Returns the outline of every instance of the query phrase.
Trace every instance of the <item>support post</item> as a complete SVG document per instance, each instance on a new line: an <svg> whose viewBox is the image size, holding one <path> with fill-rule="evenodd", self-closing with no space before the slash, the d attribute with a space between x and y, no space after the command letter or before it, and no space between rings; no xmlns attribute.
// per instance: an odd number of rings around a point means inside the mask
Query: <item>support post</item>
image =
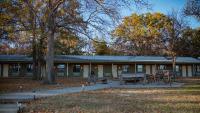
<svg viewBox="0 0 200 113"><path fill-rule="evenodd" d="M137 72L136 68L137 66L135 62L135 76L136 74L136 70Z"/></svg>
<svg viewBox="0 0 200 113"><path fill-rule="evenodd" d="M68 68L69 70L68 65L68 64L67 62L66 68L67 74L66 72L67 76L68 77L69 77L69 73Z"/></svg>
<svg viewBox="0 0 200 113"><path fill-rule="evenodd" d="M2 65L0 63L0 78L2 75Z"/></svg>
<svg viewBox="0 0 200 113"><path fill-rule="evenodd" d="M91 61L90 63L90 69L89 73L90 71L89 76L91 76L92 69L91 68Z"/></svg>
<svg viewBox="0 0 200 113"><path fill-rule="evenodd" d="M195 76L194 63L192 66L192 76Z"/></svg>

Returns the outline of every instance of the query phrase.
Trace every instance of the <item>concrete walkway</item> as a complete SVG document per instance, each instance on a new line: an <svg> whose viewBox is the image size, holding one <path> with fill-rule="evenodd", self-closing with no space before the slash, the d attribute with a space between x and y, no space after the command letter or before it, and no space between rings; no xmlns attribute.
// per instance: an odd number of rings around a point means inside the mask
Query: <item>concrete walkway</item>
<svg viewBox="0 0 200 113"><path fill-rule="evenodd" d="M24 102L29 101L40 98L52 96L57 95L67 94L71 93L75 93L83 91L87 91L103 89L108 88L159 88L176 87L180 87L184 84L182 83L174 83L170 85L168 84L160 83L142 84L141 83L133 84L120 85L119 81L111 81L107 83L109 84L104 84L98 83L94 85L88 86L75 87L59 89L50 90L46 90L33 92L22 92L14 93L0 94L0 103L4 103L2 104L0 104L0 113L17 113L18 109L19 111L19 104L18 106L17 102ZM6 103L13 103L11 104L4 104Z"/></svg>
<svg viewBox="0 0 200 113"><path fill-rule="evenodd" d="M158 88L175 87L180 87L184 84L180 83L174 83L170 86L169 84L159 83L144 84L144 85L140 83L141 84L132 84L120 85L119 81L109 81L108 84L104 84L98 83L94 85L81 87L75 87L65 88L61 89L47 90L32 92L22 92L14 93L0 94L0 102L5 101L9 101L21 102L29 100L31 100L39 98L51 96L64 94L75 93L83 91L87 91L103 89L108 88Z"/></svg>

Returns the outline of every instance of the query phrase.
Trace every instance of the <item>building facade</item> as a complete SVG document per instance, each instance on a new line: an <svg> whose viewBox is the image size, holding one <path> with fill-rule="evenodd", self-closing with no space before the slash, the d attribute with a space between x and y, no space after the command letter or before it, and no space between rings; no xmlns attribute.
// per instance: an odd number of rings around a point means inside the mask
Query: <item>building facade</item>
<svg viewBox="0 0 200 113"><path fill-rule="evenodd" d="M155 56L75 56L65 55L61 55L59 56L55 56L54 63L55 61L54 67L56 76L76 77L80 77L87 78L90 74L92 70L99 78L103 77L114 78L118 78L121 73L138 73L155 74L157 70L172 70L172 59L168 58L169 57ZM17 55L0 55L0 77L31 77L33 74L32 58L27 56ZM190 57L177 57L176 60L176 68L175 68L177 76L188 77L199 76L200 78L200 59L198 59ZM42 72L41 77L45 77L45 66L42 67Z"/></svg>

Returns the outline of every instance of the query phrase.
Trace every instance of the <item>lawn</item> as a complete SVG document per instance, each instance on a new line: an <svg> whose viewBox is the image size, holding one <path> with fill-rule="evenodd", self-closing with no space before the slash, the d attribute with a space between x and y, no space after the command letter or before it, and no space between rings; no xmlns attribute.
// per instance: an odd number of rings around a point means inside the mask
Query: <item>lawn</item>
<svg viewBox="0 0 200 113"><path fill-rule="evenodd" d="M57 84L51 85L43 84L43 82L41 81L32 80L31 78L0 78L0 93L14 92L29 91L37 90L52 89L64 88L67 87L80 86L86 82L87 81L82 78L74 77L76 78L69 77L71 78L61 77L57 77L56 80Z"/></svg>
<svg viewBox="0 0 200 113"><path fill-rule="evenodd" d="M194 79L186 80L184 79L179 81L186 82L188 83L185 86L180 88L153 88L147 89L148 88L139 89L108 89L93 91L84 92L72 94L68 94L59 96L50 97L46 99L42 99L38 100L32 102L27 105L26 112L39 112L46 113L44 112L71 113L145 113L200 113L200 79Z"/></svg>

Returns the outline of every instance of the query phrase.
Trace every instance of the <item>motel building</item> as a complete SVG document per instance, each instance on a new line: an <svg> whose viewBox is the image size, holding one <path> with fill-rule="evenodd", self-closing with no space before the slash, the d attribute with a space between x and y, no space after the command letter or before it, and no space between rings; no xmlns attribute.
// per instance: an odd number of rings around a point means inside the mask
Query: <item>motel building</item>
<svg viewBox="0 0 200 113"><path fill-rule="evenodd" d="M78 77L87 78L92 70L98 78L106 77L111 78L119 78L120 73L138 73L155 74L157 70L172 70L172 61L173 60L168 57L158 56L90 56L62 55L58 55L60 56L55 56L54 63L55 61L55 70L56 76L71 77ZM32 62L32 58L27 56L19 55L0 55L0 77L31 77L33 74ZM200 59L198 59L191 57L177 57L176 60L176 72L177 76L184 77L190 77L199 76L200 78ZM42 67L42 72L41 77L44 77L45 73L45 66Z"/></svg>

